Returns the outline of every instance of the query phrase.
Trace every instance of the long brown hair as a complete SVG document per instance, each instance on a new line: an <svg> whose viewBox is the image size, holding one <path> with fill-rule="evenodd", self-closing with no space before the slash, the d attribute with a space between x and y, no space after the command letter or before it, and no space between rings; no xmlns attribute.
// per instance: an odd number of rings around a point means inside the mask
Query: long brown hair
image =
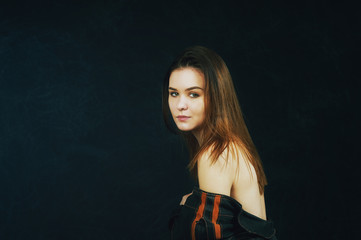
<svg viewBox="0 0 361 240"><path fill-rule="evenodd" d="M239 156L237 149L237 145L241 151L242 156L246 158L248 166L252 164L256 172L260 193L264 193L264 186L268 184L266 178L259 155L246 126L229 71L223 59L215 52L205 47L199 46L194 46L186 49L176 58L169 68L164 79L163 86L163 95L162 100L163 116L167 127L173 132L183 136L188 146L191 160L187 168L197 177L197 162L200 156L208 150L211 150L210 158L213 165L223 152L227 149L227 161L229 151L236 160ZM197 69L204 74L205 84L205 120L202 126L203 141L200 146L198 142L191 132L184 132L173 128L170 118L171 115L168 103L168 99L169 77L174 70L188 67Z"/></svg>

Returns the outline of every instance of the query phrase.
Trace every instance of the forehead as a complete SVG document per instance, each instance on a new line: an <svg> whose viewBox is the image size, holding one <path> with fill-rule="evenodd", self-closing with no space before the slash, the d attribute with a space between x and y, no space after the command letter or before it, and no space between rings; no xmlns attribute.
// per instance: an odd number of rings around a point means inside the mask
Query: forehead
<svg viewBox="0 0 361 240"><path fill-rule="evenodd" d="M204 88L205 82L203 73L196 69L192 68L184 68L180 69L177 69L172 72L169 79L169 87L171 87L179 89L185 89L191 87L197 86L198 87Z"/></svg>

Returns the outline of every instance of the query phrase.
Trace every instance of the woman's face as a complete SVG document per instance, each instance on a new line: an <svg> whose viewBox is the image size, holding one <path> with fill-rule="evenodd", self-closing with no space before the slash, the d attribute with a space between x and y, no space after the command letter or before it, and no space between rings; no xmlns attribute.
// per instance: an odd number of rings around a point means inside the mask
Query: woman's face
<svg viewBox="0 0 361 240"><path fill-rule="evenodd" d="M168 102L171 113L174 120L178 128L182 131L197 131L202 124L205 118L204 95L205 80L203 73L193 68L187 68L177 69L172 72L169 79L169 93Z"/></svg>

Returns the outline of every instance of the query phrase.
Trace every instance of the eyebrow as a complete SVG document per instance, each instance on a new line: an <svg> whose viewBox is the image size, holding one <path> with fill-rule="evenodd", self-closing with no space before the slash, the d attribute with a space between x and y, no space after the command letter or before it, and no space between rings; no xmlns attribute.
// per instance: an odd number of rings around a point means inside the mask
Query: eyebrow
<svg viewBox="0 0 361 240"><path fill-rule="evenodd" d="M193 87L187 88L186 91L189 91L194 89L198 89L203 90L202 88L195 86ZM175 88L169 87L169 90L178 90Z"/></svg>

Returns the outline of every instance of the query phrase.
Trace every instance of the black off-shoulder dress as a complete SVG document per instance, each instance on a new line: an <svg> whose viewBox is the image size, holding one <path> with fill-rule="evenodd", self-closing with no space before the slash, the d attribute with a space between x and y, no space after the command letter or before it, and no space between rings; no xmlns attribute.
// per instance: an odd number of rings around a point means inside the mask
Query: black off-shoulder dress
<svg viewBox="0 0 361 240"><path fill-rule="evenodd" d="M243 210L241 204L231 197L225 195L212 193L204 191L195 186L191 195L187 199L184 205L180 205L177 209L174 210L169 221L169 227L172 240L211 240L215 239L236 240L262 240L266 239L273 240L277 240L275 234L276 232L272 222L262 219Z"/></svg>

